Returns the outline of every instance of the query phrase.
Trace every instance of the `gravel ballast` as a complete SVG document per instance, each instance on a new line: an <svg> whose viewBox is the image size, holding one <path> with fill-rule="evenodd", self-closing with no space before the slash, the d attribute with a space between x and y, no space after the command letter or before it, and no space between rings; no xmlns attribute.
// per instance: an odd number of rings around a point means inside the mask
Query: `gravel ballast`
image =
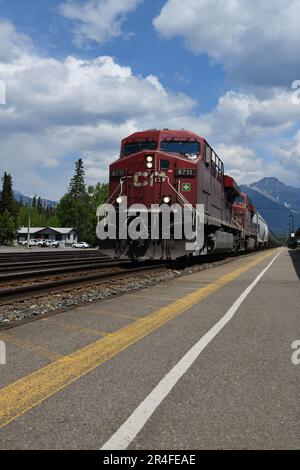
<svg viewBox="0 0 300 470"><path fill-rule="evenodd" d="M232 257L209 263L196 264L182 269L167 269L164 271L144 273L142 277L138 274L122 279L107 281L97 281L90 285L82 287L70 287L64 291L57 293L32 297L22 301L18 301L4 305L0 305L0 330L5 328L14 326L21 322L37 319L64 310L78 307L91 302L99 301L113 297L120 296L127 293L156 285L174 278L214 267L232 261ZM251 254L241 256L251 256Z"/></svg>

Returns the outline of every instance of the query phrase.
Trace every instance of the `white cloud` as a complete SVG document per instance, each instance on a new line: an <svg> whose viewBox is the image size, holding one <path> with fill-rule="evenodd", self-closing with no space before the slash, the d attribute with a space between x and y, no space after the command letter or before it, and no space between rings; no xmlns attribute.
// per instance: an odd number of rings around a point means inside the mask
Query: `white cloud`
<svg viewBox="0 0 300 470"><path fill-rule="evenodd" d="M283 167L287 168L291 168L292 171L298 172L298 181L300 187L300 129L294 136L292 140L288 142L283 143L279 148L279 159L281 162Z"/></svg>
<svg viewBox="0 0 300 470"><path fill-rule="evenodd" d="M0 62L8 63L10 61L17 58L32 46L30 38L24 34L17 32L14 26L11 22L0 19Z"/></svg>
<svg viewBox="0 0 300 470"><path fill-rule="evenodd" d="M294 186L300 186L299 160L300 156L300 130L291 142L286 135L293 134L295 128L299 128L300 116L300 106L295 106L291 100L291 93L285 92L280 89L273 89L265 99L260 99L252 95L230 91L220 98L218 104L212 112L196 117L189 118L190 128L207 138L225 164L225 171L235 177L239 183L249 183L264 176L274 176Z"/></svg>
<svg viewBox="0 0 300 470"><path fill-rule="evenodd" d="M72 0L68 0L59 5L59 11L61 15L75 23L73 30L74 34L74 41L77 46L83 46L92 41L99 43L103 43L111 39L122 35L123 33L121 28L122 24L125 19L127 14L135 10L136 8L143 0L88 0L82 3Z"/></svg>
<svg viewBox="0 0 300 470"><path fill-rule="evenodd" d="M219 139L225 142L243 143L263 139L271 139L276 135L293 128L296 124L300 122L300 107L293 104L291 98L291 93L278 89L274 89L265 97L259 98L254 95L229 91L225 95L221 97L215 109L211 112L201 117L201 121L206 129L206 133L210 136L217 134Z"/></svg>
<svg viewBox="0 0 300 470"><path fill-rule="evenodd" d="M7 60L0 62L0 77L7 85L7 104L0 107L1 167L13 173L16 188L24 192L40 194L52 198L58 197L65 189L73 169L73 161L80 156L85 158L86 173L89 183L107 179L109 163L118 155L120 142L123 137L137 130L152 128L184 128L192 130L207 138L225 161L226 169L241 182L251 182L261 176L284 175L286 181L294 184L296 176L292 166L286 171L286 161L296 162L299 156L296 136L294 145L283 142L273 149L275 166L266 166L263 153L254 150L258 144L276 139L287 129L293 129L300 120L300 106L292 105L291 94L275 88L264 97L230 91L220 98L217 106L212 112L201 116L197 115L195 101L187 95L167 91L155 75L144 77L134 75L130 67L119 65L112 57L104 56L91 60L83 60L70 56L63 60L43 57L33 50L29 37L20 46L20 37L11 23L0 23L0 37L5 37L10 50Z"/></svg>
<svg viewBox="0 0 300 470"><path fill-rule="evenodd" d="M255 85L289 86L292 81L299 78L300 28L299 29L300 4L299 0L269 0L265 1L257 0L167 0L158 17L154 19L154 24L158 32L167 39L177 36L183 37L187 48L198 54L205 53L216 62L222 64L229 73L231 79L237 80L244 84Z"/></svg>
<svg viewBox="0 0 300 470"><path fill-rule="evenodd" d="M0 107L1 166L14 174L17 187L24 191L30 187L30 192L37 192L49 197L57 197L66 187L68 175L58 174L58 170L68 156L74 160L88 151L90 156L86 162L87 175L94 181L107 177L108 166L118 153L121 139L126 135L140 129L168 125L176 116L181 122L194 113L195 101L186 95L169 93L154 75L143 77L134 75L129 67L121 66L110 57L104 56L91 60L81 60L71 56L63 60L42 57L32 50L20 48L17 41L12 40L11 44L15 52L9 62L0 62L0 79L5 82L7 90L7 104ZM34 171L37 177L28 179L30 171ZM10 31L15 31L11 24Z"/></svg>
<svg viewBox="0 0 300 470"><path fill-rule="evenodd" d="M223 143L216 147L216 152L221 155L227 167L227 172L230 170L237 170L246 172L253 171L254 168L260 169L262 164L261 159L257 158L254 150L250 148L244 147L240 145L227 145Z"/></svg>

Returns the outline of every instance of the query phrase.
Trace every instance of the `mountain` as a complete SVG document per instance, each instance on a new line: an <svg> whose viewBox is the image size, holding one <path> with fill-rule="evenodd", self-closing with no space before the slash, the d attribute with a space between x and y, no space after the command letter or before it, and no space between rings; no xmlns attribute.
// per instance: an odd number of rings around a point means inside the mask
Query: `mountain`
<svg viewBox="0 0 300 470"><path fill-rule="evenodd" d="M290 215L294 216L294 228L297 229L300 225L300 188L295 188L286 185L274 177L268 177L248 185L240 185L241 190L249 196L257 209L268 223L272 231L280 235L285 235L288 230L288 224L291 220Z"/></svg>
<svg viewBox="0 0 300 470"><path fill-rule="evenodd" d="M16 201L20 202L21 201L25 204L31 205L32 201L33 198L22 194L20 191L14 190L14 196L16 200ZM50 200L46 199L42 199L42 204L47 206L54 207L58 204L56 203L58 202Z"/></svg>
<svg viewBox="0 0 300 470"><path fill-rule="evenodd" d="M274 177L267 177L249 185L251 188L259 192L275 202L285 206L293 211L300 212L300 188L296 188L286 185Z"/></svg>

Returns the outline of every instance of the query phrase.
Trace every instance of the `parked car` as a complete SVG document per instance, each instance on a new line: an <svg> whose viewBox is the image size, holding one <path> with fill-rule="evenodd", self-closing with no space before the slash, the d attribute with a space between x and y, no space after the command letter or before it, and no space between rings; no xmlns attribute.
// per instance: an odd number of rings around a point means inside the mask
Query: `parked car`
<svg viewBox="0 0 300 470"><path fill-rule="evenodd" d="M40 240L34 239L30 239L29 241L29 245L30 247L33 246L38 246L38 244ZM27 239L26 241L22 241L21 244L23 246L27 246Z"/></svg>
<svg viewBox="0 0 300 470"><path fill-rule="evenodd" d="M60 243L58 241L52 240L46 239L48 240L41 240L38 242L38 246L43 247L51 247L56 248L60 246Z"/></svg>
<svg viewBox="0 0 300 470"><path fill-rule="evenodd" d="M71 246L74 248L89 248L89 244L85 242L78 242L76 243L75 243Z"/></svg>
<svg viewBox="0 0 300 470"><path fill-rule="evenodd" d="M40 247L46 247L51 246L51 240L44 240L42 239L38 241L37 245Z"/></svg>

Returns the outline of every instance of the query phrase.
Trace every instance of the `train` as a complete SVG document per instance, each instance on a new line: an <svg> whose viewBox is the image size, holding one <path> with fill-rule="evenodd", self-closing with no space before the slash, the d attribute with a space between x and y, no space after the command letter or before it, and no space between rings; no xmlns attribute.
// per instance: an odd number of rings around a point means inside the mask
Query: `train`
<svg viewBox="0 0 300 470"><path fill-rule="evenodd" d="M268 224L258 212L249 197L242 192L233 177L224 173L224 163L205 138L187 130L151 129L133 133L122 140L119 158L109 166L109 198L107 206L114 211L114 217L109 217L107 208L102 212L98 222L106 236L101 236L100 245L102 251L112 258L127 258L132 260L165 259L169 260L189 256L198 256L216 253L230 253L261 249L267 246L269 234ZM185 208L190 211L189 218L194 240L185 235L186 219L178 217L178 213ZM166 208L174 209L170 211L168 222L168 237L165 236L165 228L160 228ZM128 235L133 224L141 230L135 237ZM121 209L126 199L126 208Z"/></svg>

